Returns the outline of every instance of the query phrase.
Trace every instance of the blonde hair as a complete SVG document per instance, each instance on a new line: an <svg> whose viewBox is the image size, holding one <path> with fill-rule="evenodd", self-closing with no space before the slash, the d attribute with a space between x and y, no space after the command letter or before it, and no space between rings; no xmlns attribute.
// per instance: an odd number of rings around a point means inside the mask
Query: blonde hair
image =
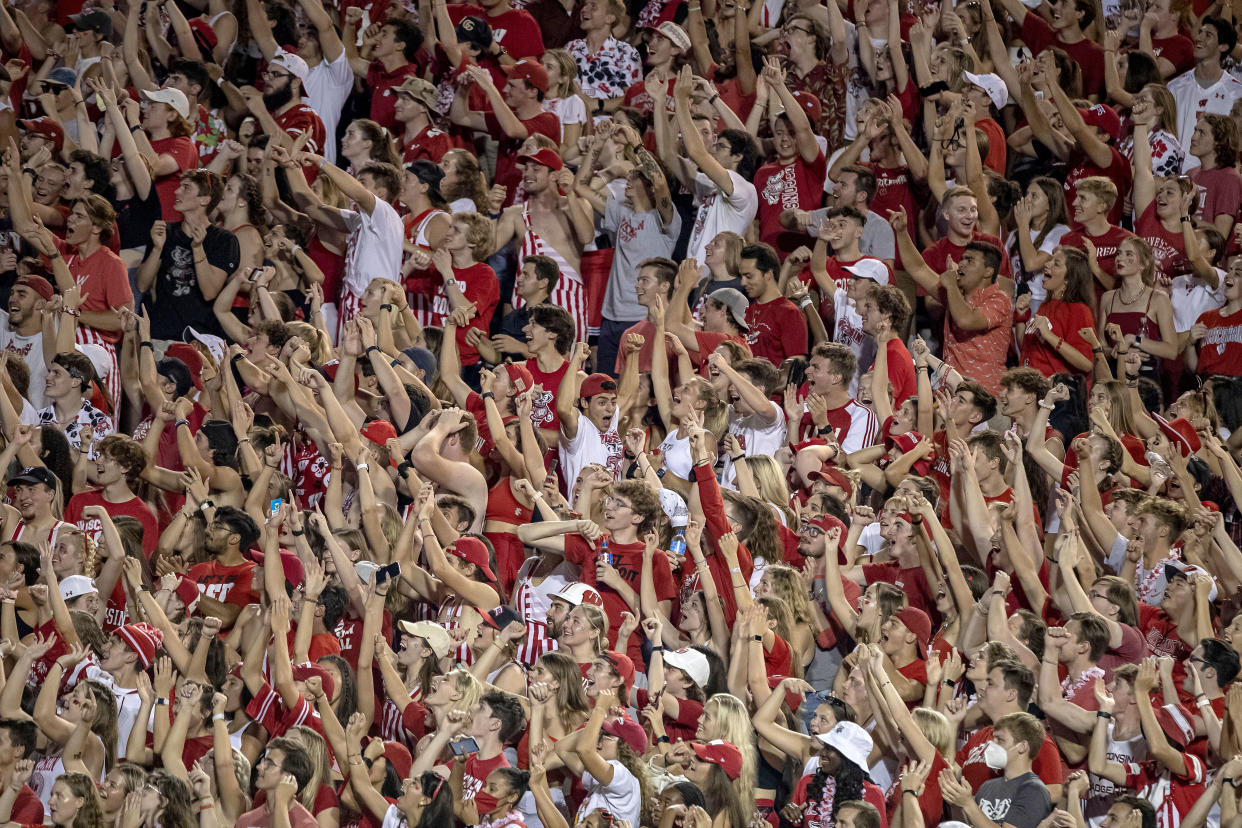
<svg viewBox="0 0 1242 828"><path fill-rule="evenodd" d="M320 786L331 780L332 766L326 741L319 733L304 725L298 725L291 728L285 735L297 741L306 751L310 758L313 770L311 779L303 788L298 800L308 810L313 812L315 800Z"/></svg>
<svg viewBox="0 0 1242 828"><path fill-rule="evenodd" d="M786 602L795 624L810 624L814 617L813 612L801 574L788 564L770 564L764 569L764 573L769 579L774 596Z"/></svg>
<svg viewBox="0 0 1242 828"><path fill-rule="evenodd" d="M316 364L322 364L332 360L332 347L327 335L324 331L304 321L296 320L285 324L291 334L297 336L305 342L310 350L312 361Z"/></svg>
<svg viewBox="0 0 1242 828"><path fill-rule="evenodd" d="M704 735L710 740L720 739L730 742L738 748L742 757L742 771L735 783L735 788L742 803L753 803L757 774L757 757L754 727L745 705L739 698L727 693L717 693L706 702L704 709L711 708L713 731Z"/></svg>
<svg viewBox="0 0 1242 828"><path fill-rule="evenodd" d="M955 736L955 732L945 716L937 710L921 706L914 709L913 717L920 730L936 750L946 759L952 759Z"/></svg>
<svg viewBox="0 0 1242 828"><path fill-rule="evenodd" d="M546 98L552 99L561 98L581 93L580 86L577 81L578 67L576 59L563 49L549 49L544 52L544 57L551 58L557 65L560 75L560 80L556 87L549 88Z"/></svg>
<svg viewBox="0 0 1242 828"><path fill-rule="evenodd" d="M790 495L785 475L776 459L768 455L754 455L742 459L750 471L760 496L768 503L781 511L787 526L796 523L796 517L789 507Z"/></svg>

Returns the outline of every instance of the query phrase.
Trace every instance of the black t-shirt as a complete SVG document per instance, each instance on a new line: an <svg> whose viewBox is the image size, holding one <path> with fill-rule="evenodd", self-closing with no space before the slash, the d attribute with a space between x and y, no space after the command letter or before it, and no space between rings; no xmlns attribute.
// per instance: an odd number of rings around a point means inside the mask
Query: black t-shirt
<svg viewBox="0 0 1242 828"><path fill-rule="evenodd" d="M205 298L198 281L190 239L183 231L181 222L168 223L166 242L162 251L160 268L146 303L150 311L153 338L182 340L185 327L191 326L200 332L221 336L225 335L212 310L212 302ZM239 267L241 249L233 233L209 225L203 246L208 263L223 270L228 278Z"/></svg>
<svg viewBox="0 0 1242 828"><path fill-rule="evenodd" d="M527 338L524 329L529 321L530 308L528 304L509 312L502 317L495 333L499 335L507 335L520 342L526 342ZM512 357L516 362L527 358L525 355L505 352L501 357Z"/></svg>
<svg viewBox="0 0 1242 828"><path fill-rule="evenodd" d="M150 239L150 229L154 222L162 219L161 206L157 188L152 184L147 199L142 199L137 196L114 202L118 232L118 240L121 249L126 249L146 247Z"/></svg>

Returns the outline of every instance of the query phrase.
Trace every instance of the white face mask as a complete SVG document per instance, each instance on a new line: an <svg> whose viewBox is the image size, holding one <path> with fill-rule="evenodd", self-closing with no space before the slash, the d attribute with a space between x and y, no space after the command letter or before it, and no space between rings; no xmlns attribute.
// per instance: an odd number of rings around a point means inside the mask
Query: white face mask
<svg viewBox="0 0 1242 828"><path fill-rule="evenodd" d="M1008 755L1006 749L994 741L990 741L985 749L984 756L984 762L991 770L1002 771L1006 768L1008 761Z"/></svg>

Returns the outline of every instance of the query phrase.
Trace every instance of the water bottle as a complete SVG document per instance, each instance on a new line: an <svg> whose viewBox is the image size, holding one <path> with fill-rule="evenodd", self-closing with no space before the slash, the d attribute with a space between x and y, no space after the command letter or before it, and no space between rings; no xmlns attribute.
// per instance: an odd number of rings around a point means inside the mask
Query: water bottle
<svg viewBox="0 0 1242 828"><path fill-rule="evenodd" d="M601 539L599 547L600 551L600 561L610 566L613 566L613 557L609 550L609 542L606 538Z"/></svg>
<svg viewBox="0 0 1242 828"><path fill-rule="evenodd" d="M686 543L684 531L679 530L670 542L669 551L679 558L684 558L686 550Z"/></svg>

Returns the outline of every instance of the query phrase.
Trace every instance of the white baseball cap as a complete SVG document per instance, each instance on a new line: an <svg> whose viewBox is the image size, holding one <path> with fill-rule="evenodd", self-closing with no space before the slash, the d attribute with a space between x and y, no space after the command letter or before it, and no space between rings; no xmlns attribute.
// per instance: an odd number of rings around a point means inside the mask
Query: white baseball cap
<svg viewBox="0 0 1242 828"><path fill-rule="evenodd" d="M575 607L584 603L602 607L603 605L602 597L598 591L589 585L579 582L575 582L566 585L561 591L551 597L565 602Z"/></svg>
<svg viewBox="0 0 1242 828"><path fill-rule="evenodd" d="M433 651L437 658L444 658L452 649L452 642L446 630L439 624L429 621L420 621L416 622L400 621L399 628L406 633L423 639Z"/></svg>
<svg viewBox="0 0 1242 828"><path fill-rule="evenodd" d="M169 87L163 87L154 91L142 89L142 94L151 101L167 104L183 118L188 120L190 116L190 106L187 96L180 90Z"/></svg>
<svg viewBox="0 0 1242 828"><path fill-rule="evenodd" d="M60 593L63 600L68 601L93 593L97 594L98 590L92 578L80 575L73 575L63 579L59 585Z"/></svg>
<svg viewBox="0 0 1242 828"><path fill-rule="evenodd" d="M881 285L888 285L891 281L888 267L879 259L865 257L860 259L853 264L845 267L845 271L856 277L871 280Z"/></svg>
<svg viewBox="0 0 1242 828"><path fill-rule="evenodd" d="M976 74L965 70L962 75L968 82L981 88L988 95L996 109L1001 110L1005 105L1009 96L1007 86L999 75L992 73Z"/></svg>
<svg viewBox="0 0 1242 828"><path fill-rule="evenodd" d="M710 668L708 660L701 652L692 648L682 648L677 650L665 652L663 658L666 665L682 670L701 688L707 684L710 676Z"/></svg>
<svg viewBox="0 0 1242 828"><path fill-rule="evenodd" d="M296 54L279 48L270 62L270 65L279 66L287 70L296 77L304 81L309 73L309 67L305 60Z"/></svg>

